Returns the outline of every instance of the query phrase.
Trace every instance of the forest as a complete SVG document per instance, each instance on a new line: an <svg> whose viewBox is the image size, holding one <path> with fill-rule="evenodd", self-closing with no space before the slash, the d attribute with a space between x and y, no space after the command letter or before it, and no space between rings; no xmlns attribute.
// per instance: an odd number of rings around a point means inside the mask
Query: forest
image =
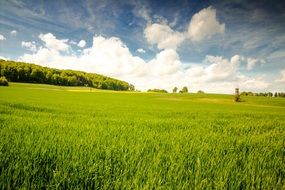
<svg viewBox="0 0 285 190"><path fill-rule="evenodd" d="M134 85L128 83L124 81L119 80L105 76L97 74L71 70L62 70L44 67L38 65L20 62L12 61L0 60L0 77L4 77L10 82L40 83L47 84L66 86L86 86L95 88L100 89L104 89L121 91L125 91L129 90L132 91L135 89Z"/></svg>

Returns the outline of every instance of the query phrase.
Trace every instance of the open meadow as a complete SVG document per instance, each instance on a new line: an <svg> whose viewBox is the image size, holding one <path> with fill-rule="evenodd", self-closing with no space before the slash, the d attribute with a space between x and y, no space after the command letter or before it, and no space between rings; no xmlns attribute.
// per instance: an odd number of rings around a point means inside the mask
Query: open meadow
<svg viewBox="0 0 285 190"><path fill-rule="evenodd" d="M255 97L242 97L243 102L235 103L232 95L200 94L177 94L155 93L120 92L99 90L82 87L63 87L39 84L11 83L9 87L0 87L0 189L155 189L285 189L285 98Z"/></svg>

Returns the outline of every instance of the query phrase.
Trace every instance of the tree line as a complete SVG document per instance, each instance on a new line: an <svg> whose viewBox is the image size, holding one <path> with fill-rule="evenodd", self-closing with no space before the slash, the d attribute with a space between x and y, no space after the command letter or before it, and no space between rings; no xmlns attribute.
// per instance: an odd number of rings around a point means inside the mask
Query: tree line
<svg viewBox="0 0 285 190"><path fill-rule="evenodd" d="M168 91L164 89L158 89L154 88L156 89L148 89L147 92L153 92L164 93L168 93ZM188 93L188 89L185 85L180 91L179 89L179 93ZM176 87L174 87L172 91L173 93L177 93L178 92L178 88Z"/></svg>
<svg viewBox="0 0 285 190"><path fill-rule="evenodd" d="M119 80L101 75L92 73L88 73L80 71L68 70L62 70L44 67L38 65L20 62L0 60L0 77L5 77L8 81L15 82L39 83L56 85L67 86L86 86L100 89L104 89L122 91L130 90L131 91L135 90L135 86L124 81Z"/></svg>
<svg viewBox="0 0 285 190"><path fill-rule="evenodd" d="M148 89L147 93L148 92L153 92L164 93L168 93L168 91L164 89Z"/></svg>
<svg viewBox="0 0 285 190"><path fill-rule="evenodd" d="M285 97L285 93L283 92L274 92L276 93L268 92L263 92L259 93L249 92L243 92L239 95L248 96L257 96L272 97Z"/></svg>

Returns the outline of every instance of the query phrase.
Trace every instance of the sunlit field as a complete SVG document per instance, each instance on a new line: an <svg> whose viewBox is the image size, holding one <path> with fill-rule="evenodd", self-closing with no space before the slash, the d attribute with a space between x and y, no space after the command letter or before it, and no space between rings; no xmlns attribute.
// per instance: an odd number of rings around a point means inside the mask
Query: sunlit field
<svg viewBox="0 0 285 190"><path fill-rule="evenodd" d="M0 189L155 189L285 189L285 98L255 97L242 97L242 102L236 103L231 95L197 94L176 94L154 93L120 92L98 90L82 87L65 87L18 83L10 83L10 87L0 87Z"/></svg>

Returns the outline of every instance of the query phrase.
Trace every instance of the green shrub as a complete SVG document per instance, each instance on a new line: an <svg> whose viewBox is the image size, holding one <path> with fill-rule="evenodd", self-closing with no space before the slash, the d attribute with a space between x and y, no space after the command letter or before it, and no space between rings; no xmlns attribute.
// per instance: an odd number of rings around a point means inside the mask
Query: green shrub
<svg viewBox="0 0 285 190"><path fill-rule="evenodd" d="M8 80L3 76L1 77L0 78L0 86L9 86Z"/></svg>

